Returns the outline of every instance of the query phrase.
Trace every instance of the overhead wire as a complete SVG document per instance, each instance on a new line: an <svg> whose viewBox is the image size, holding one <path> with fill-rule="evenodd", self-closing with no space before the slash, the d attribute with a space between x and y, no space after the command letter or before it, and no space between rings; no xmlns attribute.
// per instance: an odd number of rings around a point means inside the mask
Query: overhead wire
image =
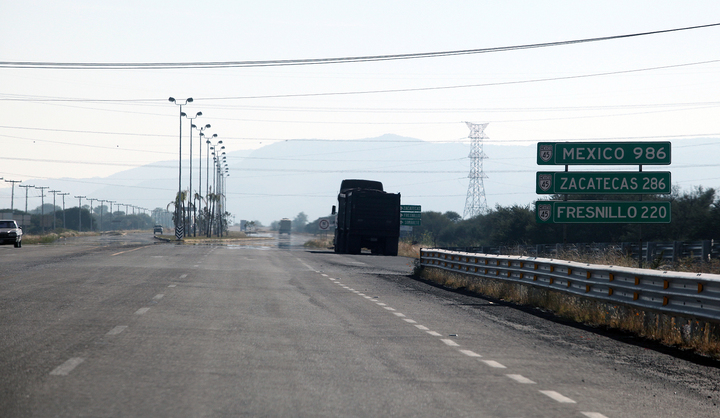
<svg viewBox="0 0 720 418"><path fill-rule="evenodd" d="M497 47L429 52L380 55L358 56L323 58L247 61L182 62L144 62L126 63L78 62L42 62L20 61L0 61L0 68L70 69L178 69L201 68L240 68L317 65L402 60L432 58L502 52L552 47L632 38L715 27L720 26L720 22L709 24L627 34L550 42Z"/></svg>

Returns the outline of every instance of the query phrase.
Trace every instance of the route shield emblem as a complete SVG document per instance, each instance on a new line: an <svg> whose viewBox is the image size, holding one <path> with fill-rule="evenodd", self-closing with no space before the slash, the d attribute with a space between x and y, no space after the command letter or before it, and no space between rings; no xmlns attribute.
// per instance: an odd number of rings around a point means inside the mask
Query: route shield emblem
<svg viewBox="0 0 720 418"><path fill-rule="evenodd" d="M545 162L549 162L553 157L553 145L540 145L539 148L539 152L541 160Z"/></svg>
<svg viewBox="0 0 720 418"><path fill-rule="evenodd" d="M538 184L541 190L542 190L546 192L551 189L552 184L552 180L553 176L550 174L538 174Z"/></svg>
<svg viewBox="0 0 720 418"><path fill-rule="evenodd" d="M547 222L551 217L552 207L552 205L548 204L539 204L537 207L539 219L543 221L543 222Z"/></svg>

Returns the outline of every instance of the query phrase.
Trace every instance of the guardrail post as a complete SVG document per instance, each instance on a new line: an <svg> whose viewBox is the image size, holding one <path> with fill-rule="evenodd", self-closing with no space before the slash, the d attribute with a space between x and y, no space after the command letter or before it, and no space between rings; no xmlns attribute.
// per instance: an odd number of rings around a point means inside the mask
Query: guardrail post
<svg viewBox="0 0 720 418"><path fill-rule="evenodd" d="M712 247L712 241L710 240L703 240L702 245L702 261L705 262L709 262L710 260L711 251Z"/></svg>
<svg viewBox="0 0 720 418"><path fill-rule="evenodd" d="M683 253L683 242L679 241L673 241L673 247L672 262L675 263L680 259Z"/></svg>
<svg viewBox="0 0 720 418"><path fill-rule="evenodd" d="M649 263L653 261L654 261L655 256L655 252L657 244L658 243L652 242L647 242L646 247L646 253L645 260Z"/></svg>

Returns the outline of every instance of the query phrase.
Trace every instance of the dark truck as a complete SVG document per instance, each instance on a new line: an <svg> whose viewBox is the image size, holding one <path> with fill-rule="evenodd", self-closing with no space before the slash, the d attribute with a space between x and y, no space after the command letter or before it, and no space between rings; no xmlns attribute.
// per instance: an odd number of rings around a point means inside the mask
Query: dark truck
<svg viewBox="0 0 720 418"><path fill-rule="evenodd" d="M382 183L377 181L351 179L342 181L338 199L337 214L334 206L332 214L336 214L336 225L334 241L334 248L336 253L360 254L362 248L369 248L372 253L393 256L397 256L400 224L400 194L387 193L383 189Z"/></svg>

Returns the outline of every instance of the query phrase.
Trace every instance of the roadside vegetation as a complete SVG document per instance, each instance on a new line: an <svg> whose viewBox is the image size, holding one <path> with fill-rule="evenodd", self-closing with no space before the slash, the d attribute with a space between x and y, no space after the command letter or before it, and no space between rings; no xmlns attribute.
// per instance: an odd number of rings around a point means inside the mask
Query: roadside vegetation
<svg viewBox="0 0 720 418"><path fill-rule="evenodd" d="M422 212L422 226L413 227L412 240L426 247L466 247L531 245L544 244L588 242L603 243L637 242L640 236L640 226L630 224L576 224L565 227L560 224L537 224L533 205L516 205L508 207L496 206L485 214L464 220L455 212ZM670 200L672 208L672 222L668 224L650 224L642 225L642 240L647 241L694 241L720 238L720 200L714 189L704 189L700 187L684 192L676 190L670 195L665 195L646 197L645 200ZM574 196L573 200L598 200L597 194L587 196ZM605 200L627 200L631 197L610 195ZM562 200L562 196L552 196L551 200Z"/></svg>

